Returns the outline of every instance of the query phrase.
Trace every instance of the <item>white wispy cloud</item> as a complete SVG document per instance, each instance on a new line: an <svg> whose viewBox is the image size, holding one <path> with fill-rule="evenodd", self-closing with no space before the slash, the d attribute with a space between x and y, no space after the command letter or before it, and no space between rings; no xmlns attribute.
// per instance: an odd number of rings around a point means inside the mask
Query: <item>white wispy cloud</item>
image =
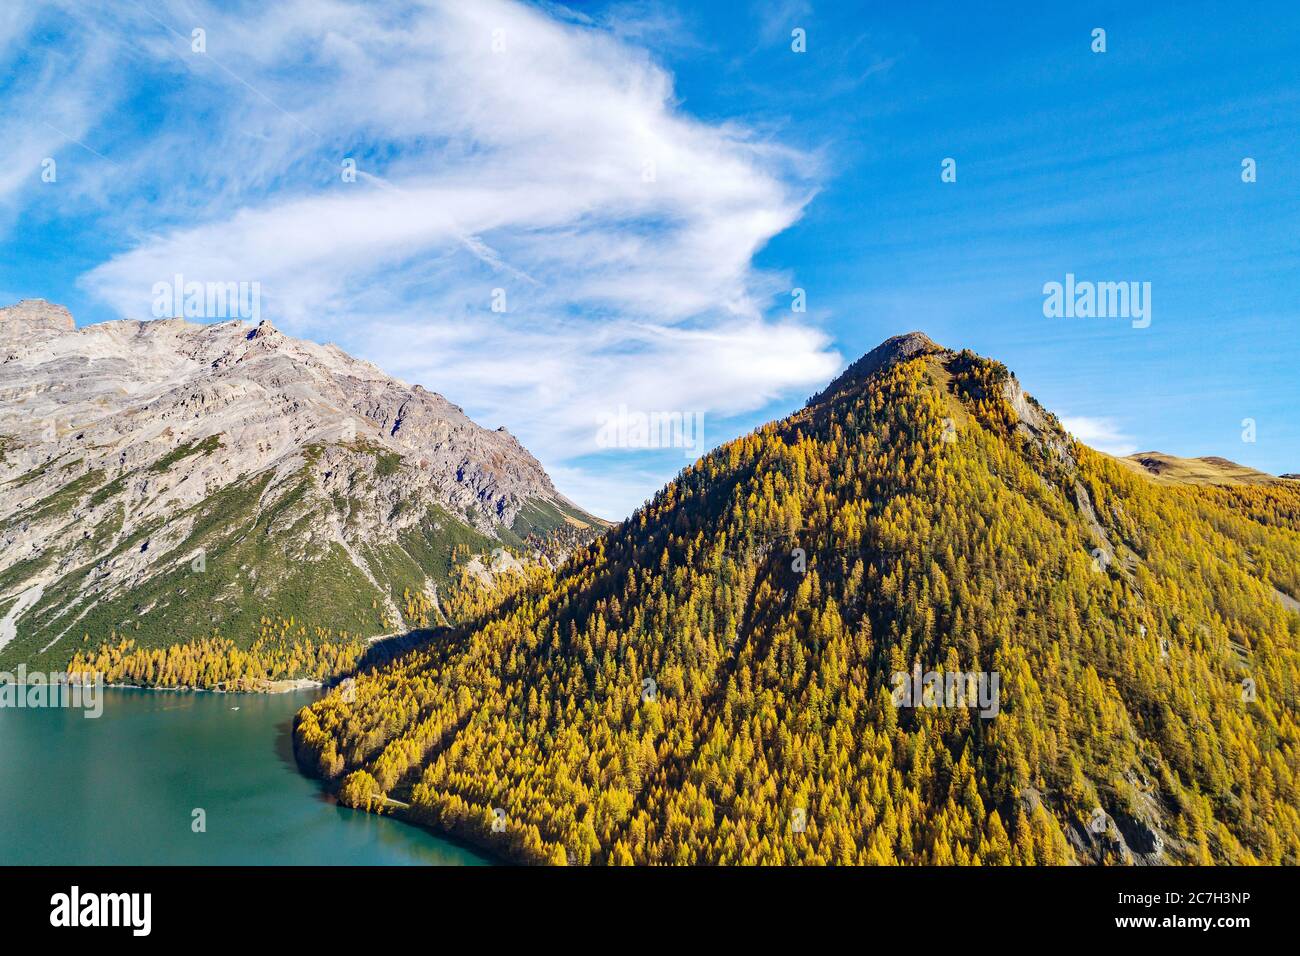
<svg viewBox="0 0 1300 956"><path fill-rule="evenodd" d="M162 121L104 172L119 208L105 211L133 241L82 277L84 286L125 315L148 315L154 284L179 273L196 281L260 281L263 313L294 333L329 339L450 397L489 424L506 424L553 469L595 450L595 418L612 407L697 411L714 418L751 411L783 395L800 395L825 382L841 364L827 337L806 315L770 319L772 302L787 303L792 276L756 270L753 258L769 239L795 222L816 189L817 160L735 124L697 121L677 105L671 76L625 33L504 0L367 4L345 0L294 0L229 16L219 5L180 1L95 8L67 4L65 14L83 19L107 64L125 55L177 84ZM81 90L114 80L106 70L87 70ZM148 205L129 185L142 180L158 185ZM341 164L349 156L358 162L357 181L344 182ZM206 54L189 48L195 26L206 30ZM504 291L507 312L491 311L495 289ZM585 481L568 465L574 489Z"/></svg>
<svg viewBox="0 0 1300 956"><path fill-rule="evenodd" d="M1138 450L1136 439L1124 431L1122 426L1110 418L1082 416L1062 416L1060 420L1064 428L1079 441L1086 445L1112 455L1125 456L1132 454Z"/></svg>
<svg viewBox="0 0 1300 956"><path fill-rule="evenodd" d="M39 22L37 6L11 3L0 8L0 70L9 74L1 85L4 105L0 107L0 142L4 142L5 160L0 166L0 228L10 228L20 208L36 200L81 197L92 191L103 168L113 164L88 142L88 133L114 99L107 91L94 98L85 93L100 81L110 66L105 47L93 37L72 38L66 46L42 51L40 58L33 56L26 41ZM83 175L85 167L98 168L96 175Z"/></svg>

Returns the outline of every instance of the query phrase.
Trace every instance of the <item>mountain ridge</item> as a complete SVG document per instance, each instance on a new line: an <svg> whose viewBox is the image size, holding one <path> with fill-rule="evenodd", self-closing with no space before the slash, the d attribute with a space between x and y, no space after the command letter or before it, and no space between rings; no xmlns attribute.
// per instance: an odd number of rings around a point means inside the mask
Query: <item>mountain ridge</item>
<svg viewBox="0 0 1300 956"><path fill-rule="evenodd" d="M481 428L441 395L399 381L336 347L289 337L268 322L197 324L184 319L120 320L76 328L67 309L30 299L0 312L0 624L0 645L11 645L23 633L24 653L40 657L71 633L82 637L88 613L108 608L96 641L140 624L163 603L172 607L154 629L184 625L183 604L207 626L248 626L252 611L232 607L253 600L274 606L277 580L304 576L297 564L305 560L362 592L377 614L362 613L344 598L329 598L346 631L379 633L406 625L403 592L433 592L450 574L449 557L433 557L439 535L465 548L521 547L529 534L602 526L557 491L542 467L507 430ZM201 552L205 569L187 588L172 579ZM238 567L223 566L222 554L238 549ZM171 600L164 591L173 587L189 597ZM221 594L209 592L222 574Z"/></svg>
<svg viewBox="0 0 1300 956"><path fill-rule="evenodd" d="M1184 458L1156 451L1145 451L1126 456L1120 459L1154 480L1169 483L1224 485L1253 484L1267 484L1284 480L1287 476L1276 476L1245 466L1221 456L1212 455L1193 458Z"/></svg>

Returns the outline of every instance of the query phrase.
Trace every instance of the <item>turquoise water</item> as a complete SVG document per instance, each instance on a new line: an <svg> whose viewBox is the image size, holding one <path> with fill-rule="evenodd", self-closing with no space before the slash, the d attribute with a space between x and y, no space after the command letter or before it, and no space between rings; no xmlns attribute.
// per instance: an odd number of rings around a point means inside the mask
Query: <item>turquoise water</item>
<svg viewBox="0 0 1300 956"><path fill-rule="evenodd" d="M0 864L248 864L400 864L475 865L486 860L417 826L337 806L314 781L299 774L292 758L290 732L294 712L314 698L313 692L278 695L235 695L106 689L102 717L87 720L78 709L0 709ZM206 832L193 832L195 808L206 811Z"/></svg>

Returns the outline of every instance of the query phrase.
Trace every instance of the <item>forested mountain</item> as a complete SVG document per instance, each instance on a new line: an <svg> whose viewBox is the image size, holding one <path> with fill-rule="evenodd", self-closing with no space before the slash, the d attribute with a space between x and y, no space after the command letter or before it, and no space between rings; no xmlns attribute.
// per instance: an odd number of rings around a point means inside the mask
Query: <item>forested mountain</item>
<svg viewBox="0 0 1300 956"><path fill-rule="evenodd" d="M116 321L76 328L66 308L31 299L0 311L0 668L22 663L59 670L77 653L95 660L137 655L116 673L137 682L163 683L162 649L202 639L206 651L173 652L209 662L214 648L246 651L260 642L260 656L275 676L317 675L337 669L338 653L317 648L443 621L440 592L458 576L453 559L601 526L558 493L542 467L506 429L486 430L439 394L399 381L340 350L287 336L267 322Z"/></svg>
<svg viewBox="0 0 1300 956"><path fill-rule="evenodd" d="M1297 714L1300 652L1300 489L1295 482L1179 484L1075 443L1000 364L911 335L885 342L797 413L720 447L685 470L645 507L558 567L509 576L468 625L334 691L299 714L294 737L302 765L332 781L346 804L405 813L513 860L537 863L887 863L1300 862ZM958 696L898 693L900 674L970 675L997 696L984 707Z"/></svg>

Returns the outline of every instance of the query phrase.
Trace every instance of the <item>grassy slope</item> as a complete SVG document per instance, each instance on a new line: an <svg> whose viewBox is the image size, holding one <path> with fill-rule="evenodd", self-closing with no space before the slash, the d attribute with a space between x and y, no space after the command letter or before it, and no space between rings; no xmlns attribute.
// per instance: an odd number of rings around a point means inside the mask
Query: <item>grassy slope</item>
<svg viewBox="0 0 1300 956"><path fill-rule="evenodd" d="M1279 478L1219 457L1183 458L1156 452L1145 452L1118 459L1123 464L1161 484L1222 485L1236 485L1271 484L1279 482Z"/></svg>

